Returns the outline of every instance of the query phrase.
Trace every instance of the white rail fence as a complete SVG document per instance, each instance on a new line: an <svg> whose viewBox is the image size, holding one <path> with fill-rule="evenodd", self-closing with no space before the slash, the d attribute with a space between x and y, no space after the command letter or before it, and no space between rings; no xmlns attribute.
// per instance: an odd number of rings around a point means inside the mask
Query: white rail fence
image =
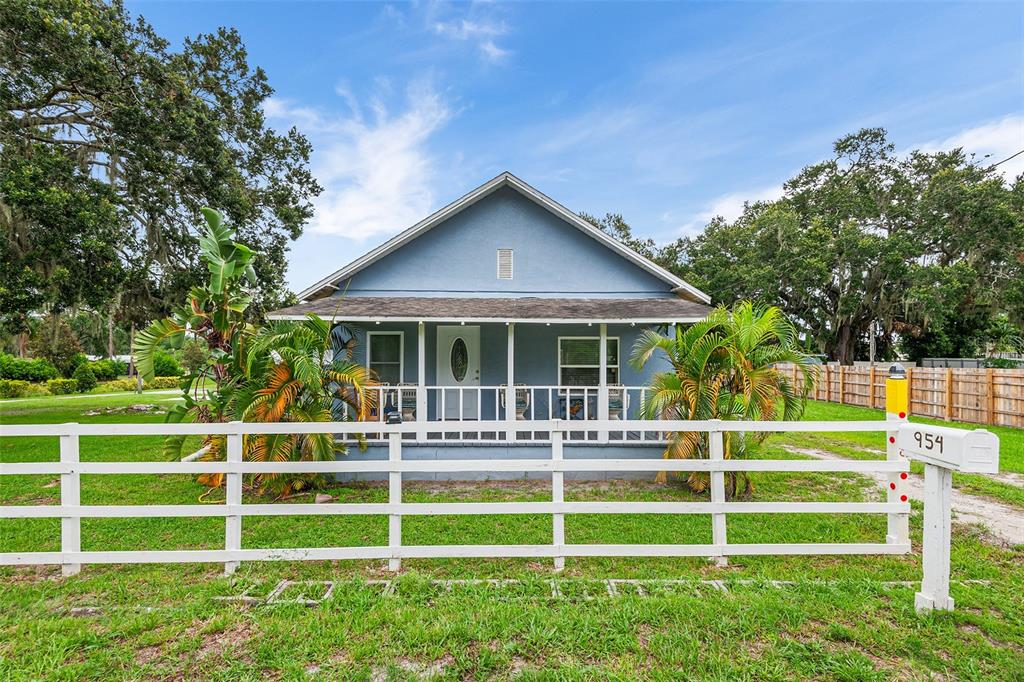
<svg viewBox="0 0 1024 682"><path fill-rule="evenodd" d="M389 443L388 461L242 462L243 436L257 434L316 433L352 434L355 423L90 424L0 425L0 437L54 436L60 439L60 462L0 463L0 481L3 475L60 475L61 505L0 505L0 518L61 518L61 551L0 553L0 565L61 565L64 575L76 574L84 564L223 562L227 573L237 570L240 561L386 559L391 570L399 570L402 559L492 557L541 557L553 559L556 569L562 569L566 557L642 556L647 557L706 556L721 564L734 555L904 554L911 550L908 522L910 507L901 487L910 463L891 445L902 421L826 422L619 421L613 426L638 431L696 431L710 434L710 460L681 460L564 457L565 433L582 430L609 430L611 422L531 421L530 429L549 434L551 459L477 459L413 461L402 459L403 435L438 429L439 423L374 424L372 428L386 435ZM725 474L729 472L886 472L890 477L887 502L751 502L726 500ZM81 518L141 518L146 517L225 517L225 549L150 551L81 550ZM379 546L270 549L242 548L242 523L245 516L305 516L310 515L388 515L388 544ZM884 432L891 437L887 460L724 460L723 433L730 432ZM877 543L729 543L728 514L885 514L888 518L887 538ZM550 502L411 503L402 501L403 474L417 472L499 472L547 472L553 482ZM269 473L387 472L390 496L387 503L282 504L242 503L242 481L244 474ZM553 541L549 544L509 545L409 545L402 542L402 517L422 515L493 515L498 514L551 514ZM195 474L226 473L225 504L141 505L81 505L80 476L101 474ZM711 502L568 502L563 498L565 472L710 472ZM574 544L565 542L566 514L707 514L713 519L711 544ZM83 436L209 435L227 436L227 462L81 462L78 441ZM445 432L500 430L502 423L474 424L458 421L441 423ZM946 585L949 571L947 553L944 571ZM613 456L617 445L606 446ZM931 513L949 514L948 508Z"/></svg>

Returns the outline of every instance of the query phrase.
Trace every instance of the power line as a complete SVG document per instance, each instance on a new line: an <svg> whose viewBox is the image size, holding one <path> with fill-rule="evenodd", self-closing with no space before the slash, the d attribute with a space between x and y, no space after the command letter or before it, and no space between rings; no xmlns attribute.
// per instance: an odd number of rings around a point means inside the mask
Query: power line
<svg viewBox="0 0 1024 682"><path fill-rule="evenodd" d="M1003 160L991 165L989 168L990 169L994 168L1023 154L1024 154L1024 149L1019 151L1004 159Z"/></svg>

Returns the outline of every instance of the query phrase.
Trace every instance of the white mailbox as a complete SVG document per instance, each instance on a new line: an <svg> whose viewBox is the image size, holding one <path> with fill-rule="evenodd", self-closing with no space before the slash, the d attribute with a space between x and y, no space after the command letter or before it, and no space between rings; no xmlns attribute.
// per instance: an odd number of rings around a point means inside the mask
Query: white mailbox
<svg viewBox="0 0 1024 682"><path fill-rule="evenodd" d="M999 440L996 435L984 430L965 430L945 427L907 423L903 423L899 427L896 446L908 457L960 472L983 473L998 473L999 453Z"/></svg>

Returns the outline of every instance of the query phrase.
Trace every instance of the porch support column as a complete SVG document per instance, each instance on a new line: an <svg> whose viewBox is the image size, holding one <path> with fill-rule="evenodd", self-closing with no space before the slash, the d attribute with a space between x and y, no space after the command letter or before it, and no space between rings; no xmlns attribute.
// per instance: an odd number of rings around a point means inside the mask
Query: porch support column
<svg viewBox="0 0 1024 682"><path fill-rule="evenodd" d="M598 419L606 422L609 418L609 398L607 380L607 324L602 322L599 326L600 331L599 350L600 357L599 364L599 384L597 405L598 411ZM602 443L608 442L608 433L607 429L602 429L598 431L598 441Z"/></svg>
<svg viewBox="0 0 1024 682"><path fill-rule="evenodd" d="M428 403L426 385L426 378L425 323L421 321L418 325L417 368L416 413L416 421L421 423L427 421L427 407ZM426 431L416 434L416 441L426 441L427 437Z"/></svg>
<svg viewBox="0 0 1024 682"><path fill-rule="evenodd" d="M514 359L515 337L515 322L507 322L507 378L505 398L505 417L508 424L506 435L507 442L514 442L516 438L516 401Z"/></svg>

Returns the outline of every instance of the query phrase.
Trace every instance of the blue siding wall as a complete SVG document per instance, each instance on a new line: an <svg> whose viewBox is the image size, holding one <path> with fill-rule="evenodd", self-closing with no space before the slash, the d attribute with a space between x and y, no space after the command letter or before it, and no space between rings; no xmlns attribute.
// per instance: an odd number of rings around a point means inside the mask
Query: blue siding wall
<svg viewBox="0 0 1024 682"><path fill-rule="evenodd" d="M348 283L342 283L337 295L420 296L511 296L672 297L669 285L510 188L499 190L354 275ZM514 279L498 280L496 272L496 252L498 248L514 249Z"/></svg>
<svg viewBox="0 0 1024 682"><path fill-rule="evenodd" d="M598 337L599 326L582 324L553 325L518 323L515 330L515 382L533 385L558 385L558 337L563 336ZM503 324L481 324L481 386L496 386L507 381L507 327ZM630 386L646 385L654 372L667 369L668 363L660 357L653 359L643 370L637 371L628 362L634 344L643 331L644 326L614 325L608 326L608 337L618 337L620 345L620 383ZM356 331L358 339L353 359L360 364L366 363L366 332L400 331L404 333L404 382L416 382L418 374L417 361L418 326L414 323L383 323L367 327L347 326ZM425 349L427 385L436 385L436 352L437 324L427 323Z"/></svg>

